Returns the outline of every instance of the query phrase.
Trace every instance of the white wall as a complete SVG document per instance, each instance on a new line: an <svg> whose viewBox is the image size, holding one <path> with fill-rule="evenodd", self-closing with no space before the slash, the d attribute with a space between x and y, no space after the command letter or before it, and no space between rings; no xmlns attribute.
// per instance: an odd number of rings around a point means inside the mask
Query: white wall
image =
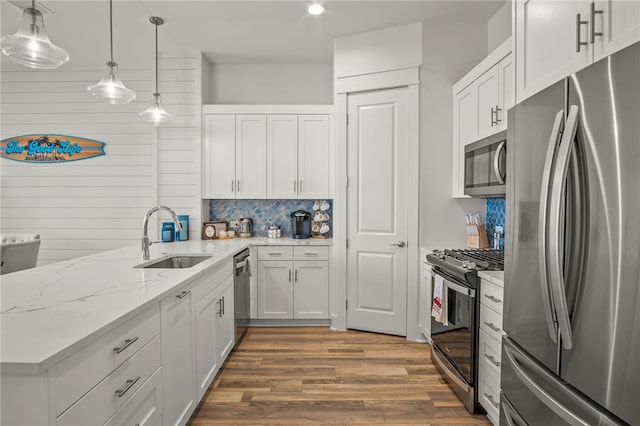
<svg viewBox="0 0 640 426"><path fill-rule="evenodd" d="M484 199L451 199L452 172L453 114L452 85L487 55L487 26L479 25L443 23L437 24L425 22L423 26L423 65L421 70L420 173L420 246L428 249L439 248L458 248L466 246L465 213L475 211L485 212Z"/></svg>
<svg viewBox="0 0 640 426"><path fill-rule="evenodd" d="M512 5L511 1L507 1L494 15L488 22L487 27L487 31L488 53L492 52L508 38L512 35Z"/></svg>
<svg viewBox="0 0 640 426"><path fill-rule="evenodd" d="M136 114L145 108L152 91L152 73L148 70L120 70L124 83L138 93L138 98L129 105L112 105L100 102L86 92L87 85L96 83L101 77L102 69L78 70L67 68L51 71L36 71L21 67L3 67L0 90L2 119L1 138L29 134L60 134L92 139L106 143L104 156L69 163L37 164L0 159L1 188L0 227L3 233L40 233L42 241L39 257L39 265L90 254L136 243L141 235L141 221L145 211L154 203L155 186L153 176L152 135L149 126L141 122Z"/></svg>
<svg viewBox="0 0 640 426"><path fill-rule="evenodd" d="M197 62L194 55L161 55L159 62L159 87L165 107L174 118L167 127L155 128L143 123L137 115L150 104L153 87L152 69L120 70L125 85L137 92L137 98L128 105L111 105L97 100L86 92L86 86L99 80L103 69L82 70L65 67L51 71L39 71L3 64L0 88L1 127L0 138L29 134L61 134L97 140L106 143L104 156L62 164L32 164L0 159L1 192L0 197L0 230L4 233L39 233L42 239L38 265L46 264L139 243L142 232L142 219L148 209L160 203L174 208L178 214L190 214L190 238L200 238L199 152L200 138L200 100ZM150 223L151 239L157 239L158 222L168 218L166 212Z"/></svg>
<svg viewBox="0 0 640 426"><path fill-rule="evenodd" d="M210 80L212 84L209 92L204 94L205 99L209 99L211 104L333 104L333 69L332 64L214 64L211 68Z"/></svg>

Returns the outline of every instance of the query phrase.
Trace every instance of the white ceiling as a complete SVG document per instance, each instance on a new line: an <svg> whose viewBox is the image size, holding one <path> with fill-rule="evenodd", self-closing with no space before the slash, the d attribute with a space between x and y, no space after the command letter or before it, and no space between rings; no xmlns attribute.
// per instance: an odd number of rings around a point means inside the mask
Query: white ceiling
<svg viewBox="0 0 640 426"><path fill-rule="evenodd" d="M306 11L309 1L297 0L273 1L269 0L249 1L242 0L224 1L153 0L149 1L114 0L114 58L124 69L129 61L137 64L152 60L154 48L154 29L148 18L155 15L165 19L165 24L159 28L159 51L185 50L190 51L202 51L211 63L332 63L333 40L337 37L413 22L486 22L507 0L389 1L362 0L356 1L324 0L327 12L319 16L308 15ZM46 29L52 41L69 51L74 66L89 66L97 61L102 65L108 58L108 0L38 0L54 13L44 15ZM20 25L22 12L6 0L1 0L1 32L3 36L14 33Z"/></svg>

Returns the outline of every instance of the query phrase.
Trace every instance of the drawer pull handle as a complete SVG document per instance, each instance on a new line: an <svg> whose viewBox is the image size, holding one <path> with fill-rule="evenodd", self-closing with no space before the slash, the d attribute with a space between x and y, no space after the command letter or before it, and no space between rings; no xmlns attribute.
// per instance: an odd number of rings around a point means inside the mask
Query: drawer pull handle
<svg viewBox="0 0 640 426"><path fill-rule="evenodd" d="M115 347L113 350L117 353L120 353L127 349L127 348L139 339L137 335L136 337L135 337L131 339L125 339L124 343L125 344L119 347Z"/></svg>
<svg viewBox="0 0 640 426"><path fill-rule="evenodd" d="M484 297L490 300L495 303L501 303L503 302L499 299L491 295L486 295L486 293Z"/></svg>
<svg viewBox="0 0 640 426"><path fill-rule="evenodd" d="M306 252L303 254L306 256L316 256L320 253Z"/></svg>
<svg viewBox="0 0 640 426"><path fill-rule="evenodd" d="M279 256L283 254L280 252L268 252L268 255L273 256Z"/></svg>
<svg viewBox="0 0 640 426"><path fill-rule="evenodd" d="M500 328L496 326L492 323L487 323L489 322L484 321L484 324L490 328L492 330L496 332L500 332L501 330Z"/></svg>
<svg viewBox="0 0 640 426"><path fill-rule="evenodd" d="M189 291L183 291L175 297L179 298L177 299L182 299L187 296L187 295L191 293L190 289Z"/></svg>
<svg viewBox="0 0 640 426"><path fill-rule="evenodd" d="M485 354L484 356L493 364L497 367L500 367L500 362L497 362L493 356L487 355Z"/></svg>
<svg viewBox="0 0 640 426"><path fill-rule="evenodd" d="M499 403L495 402L493 395L490 395L486 393L484 393L484 395L489 401L496 409L499 408Z"/></svg>
<svg viewBox="0 0 640 426"><path fill-rule="evenodd" d="M123 389L119 390L114 391L118 397L122 397L132 386L134 386L137 381L139 381L140 377L141 376L137 376L137 377L133 379L129 379L126 381L126 385Z"/></svg>

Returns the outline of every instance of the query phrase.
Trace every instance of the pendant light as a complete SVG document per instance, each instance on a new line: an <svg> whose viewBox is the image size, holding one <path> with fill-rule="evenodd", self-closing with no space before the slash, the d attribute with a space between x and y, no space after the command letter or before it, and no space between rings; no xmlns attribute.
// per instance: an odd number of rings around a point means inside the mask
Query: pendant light
<svg viewBox="0 0 640 426"><path fill-rule="evenodd" d="M59 67L69 60L69 55L65 50L51 42L46 33L42 16L42 12L36 9L35 0L32 0L32 7L24 9L22 24L19 29L14 35L2 37L1 44L3 53L16 63L37 69L54 69Z"/></svg>
<svg viewBox="0 0 640 426"><path fill-rule="evenodd" d="M125 104L130 102L136 97L136 93L132 90L125 87L118 75L118 65L113 59L113 25L112 0L110 0L109 5L110 17L109 21L110 27L110 59L107 63L102 78L97 84L88 86L87 91L96 97L112 104Z"/></svg>
<svg viewBox="0 0 640 426"><path fill-rule="evenodd" d="M139 114L142 120L147 123L157 126L168 122L171 118L162 105L158 88L158 26L164 24L164 19L153 16L148 19L155 27L155 91L152 96L152 105L144 111Z"/></svg>

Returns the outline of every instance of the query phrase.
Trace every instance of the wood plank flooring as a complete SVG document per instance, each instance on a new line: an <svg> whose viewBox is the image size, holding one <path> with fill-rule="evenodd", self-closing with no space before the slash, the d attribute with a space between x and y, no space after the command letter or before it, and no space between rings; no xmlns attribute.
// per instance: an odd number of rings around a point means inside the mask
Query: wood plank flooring
<svg viewBox="0 0 640 426"><path fill-rule="evenodd" d="M432 363L427 345L409 342L405 338L357 331L338 332L325 327L256 327L249 329L243 341L229 358L190 421L188 425L300 425L311 424L334 425L373 425L382 424L441 425L449 424L490 425L485 415L470 415L450 389Z"/></svg>

